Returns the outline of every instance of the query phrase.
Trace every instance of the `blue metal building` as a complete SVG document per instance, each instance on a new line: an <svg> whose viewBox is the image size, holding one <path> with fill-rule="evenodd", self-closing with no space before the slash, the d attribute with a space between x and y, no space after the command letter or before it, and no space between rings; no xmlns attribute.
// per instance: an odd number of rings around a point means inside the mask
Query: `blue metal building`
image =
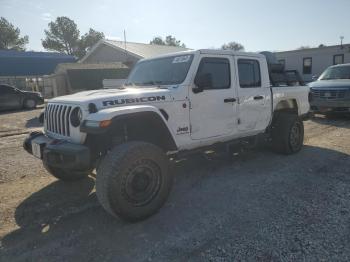
<svg viewBox="0 0 350 262"><path fill-rule="evenodd" d="M42 91L46 86L50 86L53 84L44 80L46 79L43 76L49 75L54 73L54 71L58 64L63 63L72 63L76 62L75 57L60 53L54 52L35 52L31 51L27 52L23 51L5 50L0 50L0 83L4 83L15 86L20 89L29 90Z"/></svg>
<svg viewBox="0 0 350 262"><path fill-rule="evenodd" d="M77 61L73 56L65 55L67 54L48 52L30 52L7 50L0 50L0 76L4 77L25 76L33 77L34 76L40 76L52 74L59 63L69 63Z"/></svg>

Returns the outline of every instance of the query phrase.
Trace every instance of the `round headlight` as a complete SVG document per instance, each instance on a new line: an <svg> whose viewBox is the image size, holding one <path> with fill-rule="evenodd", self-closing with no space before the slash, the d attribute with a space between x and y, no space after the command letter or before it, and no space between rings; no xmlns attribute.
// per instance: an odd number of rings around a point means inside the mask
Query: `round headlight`
<svg viewBox="0 0 350 262"><path fill-rule="evenodd" d="M89 113L94 113L98 112L98 110L96 104L92 103L89 103L88 107Z"/></svg>
<svg viewBox="0 0 350 262"><path fill-rule="evenodd" d="M78 127L80 124L82 120L82 111L79 107L75 107L72 111L70 115L70 121L73 127Z"/></svg>

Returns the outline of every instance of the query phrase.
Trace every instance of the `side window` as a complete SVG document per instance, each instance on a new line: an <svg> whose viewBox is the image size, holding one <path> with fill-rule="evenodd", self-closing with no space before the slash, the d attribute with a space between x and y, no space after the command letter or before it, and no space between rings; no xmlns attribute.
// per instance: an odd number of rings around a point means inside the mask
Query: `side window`
<svg viewBox="0 0 350 262"><path fill-rule="evenodd" d="M238 71L240 87L243 88L248 88L261 87L261 79L260 66L258 61L257 60L247 59L239 59L238 62Z"/></svg>
<svg viewBox="0 0 350 262"><path fill-rule="evenodd" d="M224 58L212 58L206 57L208 58L202 58L199 67L196 78L197 76L208 75L211 80L211 86L203 89L206 89L204 90L217 89L226 89L230 88L231 83L230 70L230 64L228 59Z"/></svg>
<svg viewBox="0 0 350 262"><path fill-rule="evenodd" d="M304 58L303 61L303 74L311 74L312 72L312 58L310 57L306 58Z"/></svg>

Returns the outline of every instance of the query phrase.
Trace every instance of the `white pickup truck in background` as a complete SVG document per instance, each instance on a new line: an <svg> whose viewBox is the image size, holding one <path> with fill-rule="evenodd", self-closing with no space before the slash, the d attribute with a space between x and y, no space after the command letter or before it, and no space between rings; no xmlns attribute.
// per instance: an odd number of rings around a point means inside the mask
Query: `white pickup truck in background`
<svg viewBox="0 0 350 262"><path fill-rule="evenodd" d="M99 201L108 212L130 221L141 220L155 213L167 199L172 183L172 175L169 171L169 158L187 152L202 150L219 145L224 145L228 148L235 145L240 141L255 143L257 136L265 136L274 151L286 154L296 153L302 148L304 135L303 121L309 114L309 87L298 84L303 84L296 71L284 71L283 66L276 64L270 54L247 53L219 50L197 50L166 55L141 61L137 63L124 86L117 89L87 91L50 100L46 106L44 120L44 133L32 133L24 143L24 149L42 159L47 170L56 177L63 180L76 180L86 176L96 168L96 190Z"/></svg>

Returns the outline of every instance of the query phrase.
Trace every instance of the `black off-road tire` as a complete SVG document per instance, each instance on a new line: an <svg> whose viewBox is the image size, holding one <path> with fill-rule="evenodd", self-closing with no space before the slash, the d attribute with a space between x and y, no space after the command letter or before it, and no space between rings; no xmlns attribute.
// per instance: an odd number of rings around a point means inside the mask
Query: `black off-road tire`
<svg viewBox="0 0 350 262"><path fill-rule="evenodd" d="M47 166L45 166L46 170L55 177L60 180L67 182L69 182L81 180L85 178L89 175L89 172L83 172L73 171L69 171L58 168Z"/></svg>
<svg viewBox="0 0 350 262"><path fill-rule="evenodd" d="M129 222L134 222L142 220L156 213L166 201L172 186L173 179L169 169L169 159L161 148L149 143L136 141L122 144L115 147L105 156L97 169L96 182L96 191L98 199L104 209L114 216L117 216Z"/></svg>
<svg viewBox="0 0 350 262"><path fill-rule="evenodd" d="M25 99L23 103L24 107L24 108L28 109L32 109L36 108L37 102L36 100L31 98L26 98L28 99Z"/></svg>
<svg viewBox="0 0 350 262"><path fill-rule="evenodd" d="M290 113L280 113L275 116L273 121L271 133L272 139L272 150L278 153L287 154L292 154L296 153L300 151L303 145L304 137L304 127L303 123L300 118L296 114Z"/></svg>

